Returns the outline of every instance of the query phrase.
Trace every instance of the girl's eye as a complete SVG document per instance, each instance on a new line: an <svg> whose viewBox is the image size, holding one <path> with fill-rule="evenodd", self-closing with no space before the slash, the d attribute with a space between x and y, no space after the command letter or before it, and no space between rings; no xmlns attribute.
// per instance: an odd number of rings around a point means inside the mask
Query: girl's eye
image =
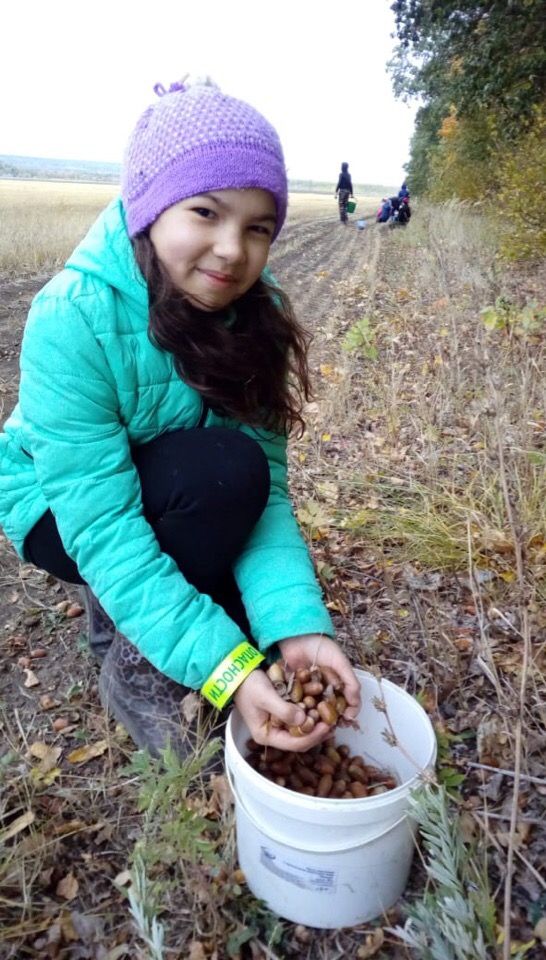
<svg viewBox="0 0 546 960"><path fill-rule="evenodd" d="M257 224L250 227L252 231L269 238L272 236L272 229L266 226Z"/></svg>
<svg viewBox="0 0 546 960"><path fill-rule="evenodd" d="M206 219L212 219L215 215L214 211L208 208L198 207L193 208L193 212L197 212L198 216L202 217Z"/></svg>

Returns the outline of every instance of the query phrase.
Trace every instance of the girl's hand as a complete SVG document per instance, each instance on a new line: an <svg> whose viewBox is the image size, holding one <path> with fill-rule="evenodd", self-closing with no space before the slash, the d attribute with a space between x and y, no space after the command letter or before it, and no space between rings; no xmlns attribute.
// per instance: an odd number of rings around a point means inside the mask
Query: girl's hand
<svg viewBox="0 0 546 960"><path fill-rule="evenodd" d="M361 688L350 662L337 643L327 637L320 635L304 635L284 639L278 643L284 661L293 670L303 667L318 666L325 666L330 668L338 674L344 685L343 695L348 705L343 715L346 719L354 720L360 711L361 703Z"/></svg>
<svg viewBox="0 0 546 960"><path fill-rule="evenodd" d="M288 702L280 697L264 671L256 668L243 682L234 694L234 701L248 728L251 736L257 743L288 751L303 752L318 744L330 734L331 728L321 721L314 728L310 734L302 736L294 736L286 730L277 728L271 725L271 715L289 726L297 726L305 720L305 712L296 704Z"/></svg>
<svg viewBox="0 0 546 960"><path fill-rule="evenodd" d="M318 744L331 734L332 728L320 720L310 734L298 737L271 725L271 716L276 717L288 726L297 726L305 721L305 713L298 705L282 700L263 670L256 669L248 676L235 693L234 700L254 740L258 743L289 751L303 752ZM343 693L348 705L343 715L347 719L353 720L358 714L361 706L360 685L348 659L335 642L321 635L305 635L286 639L278 643L283 659L291 669L323 665L331 668L338 674L344 685Z"/></svg>

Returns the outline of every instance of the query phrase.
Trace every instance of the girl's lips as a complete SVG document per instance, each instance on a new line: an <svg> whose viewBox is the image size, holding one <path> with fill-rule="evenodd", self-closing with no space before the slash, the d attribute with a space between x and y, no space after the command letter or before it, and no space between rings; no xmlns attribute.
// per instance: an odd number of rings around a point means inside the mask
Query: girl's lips
<svg viewBox="0 0 546 960"><path fill-rule="evenodd" d="M236 278L232 275L224 274L218 272L201 269L200 273L202 273L213 282L223 285L228 285L234 283Z"/></svg>

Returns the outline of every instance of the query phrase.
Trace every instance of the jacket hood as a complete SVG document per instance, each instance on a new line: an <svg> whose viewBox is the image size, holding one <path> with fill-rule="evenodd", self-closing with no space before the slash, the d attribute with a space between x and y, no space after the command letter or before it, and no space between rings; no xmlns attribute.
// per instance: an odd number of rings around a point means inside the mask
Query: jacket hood
<svg viewBox="0 0 546 960"><path fill-rule="evenodd" d="M111 202L99 216L65 264L66 268L78 271L94 277L120 292L126 297L140 304L147 303L148 295L147 286L136 262L131 242L127 231L125 213L120 197Z"/></svg>

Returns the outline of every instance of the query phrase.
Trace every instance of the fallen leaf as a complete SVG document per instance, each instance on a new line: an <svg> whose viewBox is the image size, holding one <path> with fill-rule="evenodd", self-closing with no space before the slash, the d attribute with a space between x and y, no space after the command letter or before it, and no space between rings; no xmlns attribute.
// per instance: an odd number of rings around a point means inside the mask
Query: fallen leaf
<svg viewBox="0 0 546 960"><path fill-rule="evenodd" d="M56 894L69 901L75 898L79 888L79 884L72 872L71 872L58 882L56 889Z"/></svg>
<svg viewBox="0 0 546 960"><path fill-rule="evenodd" d="M78 941L80 938L78 933L75 929L71 915L69 912L63 911L58 920L61 927L63 938L63 942L71 942ZM72 899L71 897L66 899Z"/></svg>
<svg viewBox="0 0 546 960"><path fill-rule="evenodd" d="M43 772L39 763L36 767L31 770L30 774L30 778L33 783L47 786L54 782L55 780L62 772L60 767L54 767Z"/></svg>
<svg viewBox="0 0 546 960"><path fill-rule="evenodd" d="M323 481L317 483L317 490L323 498L331 502L336 502L339 497L339 486L331 481Z"/></svg>
<svg viewBox="0 0 546 960"><path fill-rule="evenodd" d="M40 680L37 676L31 669L25 668L24 672L26 676L24 682L24 688L30 688L36 686L40 684Z"/></svg>
<svg viewBox="0 0 546 960"><path fill-rule="evenodd" d="M191 724L199 711L201 703L201 698L195 691L191 691L185 695L181 702L181 708L184 718L188 724Z"/></svg>
<svg viewBox="0 0 546 960"><path fill-rule="evenodd" d="M117 886L123 886L127 884L132 882L132 873L128 870L124 870L117 874L113 881Z"/></svg>
<svg viewBox="0 0 546 960"><path fill-rule="evenodd" d="M79 764L85 763L92 759L102 755L108 748L108 743L105 739L92 744L86 745L75 750L68 754L67 758L70 763Z"/></svg>
<svg viewBox="0 0 546 960"><path fill-rule="evenodd" d="M0 843L3 843L33 823L35 819L35 814L30 809L14 820L4 831L0 832Z"/></svg>
<svg viewBox="0 0 546 960"><path fill-rule="evenodd" d="M221 814L229 810L233 802L233 795L226 776L223 774L215 774L210 777L210 782L212 790L209 806L210 811L216 813Z"/></svg>
<svg viewBox="0 0 546 960"><path fill-rule="evenodd" d="M58 747L50 746L46 743L37 741L32 743L29 748L29 755L40 760L40 764L35 769L40 771L41 774L45 774L57 766L58 761L62 753L62 748Z"/></svg>
<svg viewBox="0 0 546 960"><path fill-rule="evenodd" d="M514 847L517 849L522 845L527 843L532 830L532 825L527 821L519 821L514 832ZM503 846L508 847L510 840L510 831L498 831L496 835L498 842Z"/></svg>
<svg viewBox="0 0 546 960"><path fill-rule="evenodd" d="M366 936L364 944L357 949L356 957L360 960L368 960L368 958L374 957L384 944L384 932L382 928L376 928L374 931Z"/></svg>

